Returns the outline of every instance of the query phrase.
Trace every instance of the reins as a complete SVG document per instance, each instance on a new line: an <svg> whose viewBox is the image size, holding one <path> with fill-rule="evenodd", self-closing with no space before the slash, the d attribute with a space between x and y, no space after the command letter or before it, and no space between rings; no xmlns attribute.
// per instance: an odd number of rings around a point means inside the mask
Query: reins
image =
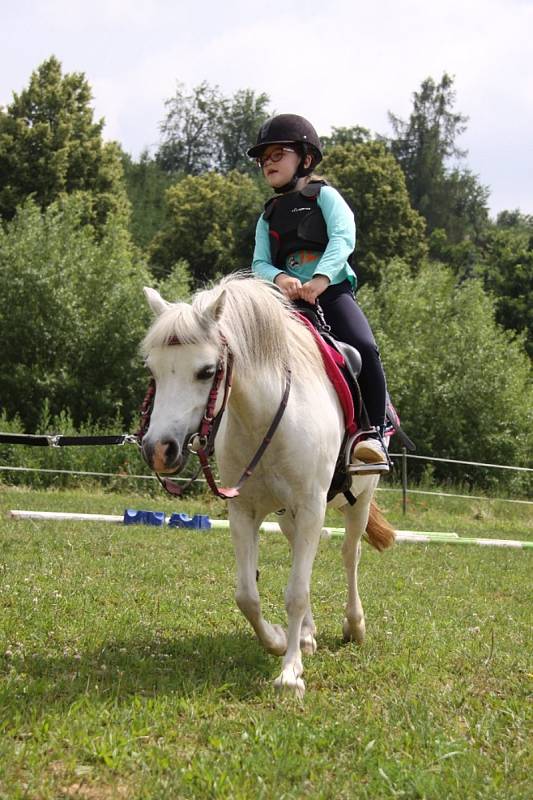
<svg viewBox="0 0 533 800"><path fill-rule="evenodd" d="M180 497L184 494L202 471L211 490L219 498L227 499L238 496L245 481L251 476L271 441L274 434L280 423L286 409L291 387L291 370L286 368L285 385L282 397L276 413L259 447L234 487L217 487L210 462L214 452L215 438L228 403L232 383L234 358L226 338L220 333L222 348L208 398L206 407L198 432L191 436L187 446L189 451L200 459L198 470L186 484L180 486L170 478L163 478L156 471L156 476L163 487L170 495ZM137 437L140 445L149 425L151 412L155 395L155 382L152 378L141 409L141 425ZM224 392L220 408L215 415L215 410L224 373ZM166 344L171 345L179 345L180 341L173 336Z"/></svg>
<svg viewBox="0 0 533 800"><path fill-rule="evenodd" d="M258 449L245 469L234 487L221 488L217 487L209 464L207 451L201 450L197 452L204 475L208 484L216 496L227 499L238 496L244 482L251 476L271 441L274 434L284 414L287 404L290 392L291 384L291 371L287 368L286 375L285 388L277 411Z"/></svg>

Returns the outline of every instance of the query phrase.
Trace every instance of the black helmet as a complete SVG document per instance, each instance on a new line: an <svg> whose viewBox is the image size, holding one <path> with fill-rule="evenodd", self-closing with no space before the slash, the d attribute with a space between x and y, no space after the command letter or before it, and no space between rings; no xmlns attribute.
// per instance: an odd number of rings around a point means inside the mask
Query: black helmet
<svg viewBox="0 0 533 800"><path fill-rule="evenodd" d="M247 151L247 155L254 158L259 156L266 147L272 144L300 144L304 155L308 153L312 155L315 165L322 161L321 143L314 127L303 117L293 114L280 114L271 118L264 123L259 131L256 144Z"/></svg>

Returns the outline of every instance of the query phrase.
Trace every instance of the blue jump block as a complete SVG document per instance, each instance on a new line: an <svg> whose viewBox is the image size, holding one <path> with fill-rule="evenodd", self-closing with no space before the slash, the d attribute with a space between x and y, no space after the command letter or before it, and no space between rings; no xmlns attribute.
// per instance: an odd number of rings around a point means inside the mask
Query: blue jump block
<svg viewBox="0 0 533 800"><path fill-rule="evenodd" d="M211 523L207 515L196 515L192 518L184 513L173 513L170 518L168 523L169 527L201 530L210 529L211 527Z"/></svg>
<svg viewBox="0 0 533 800"><path fill-rule="evenodd" d="M147 511L131 509L126 509L124 513L124 524L131 525L140 524L159 527L164 525L165 520L165 516L164 512Z"/></svg>

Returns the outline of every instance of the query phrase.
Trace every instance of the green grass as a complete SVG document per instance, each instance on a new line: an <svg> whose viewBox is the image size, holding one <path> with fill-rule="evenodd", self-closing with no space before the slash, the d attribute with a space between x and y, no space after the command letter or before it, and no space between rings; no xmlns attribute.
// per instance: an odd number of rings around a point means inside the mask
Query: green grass
<svg viewBox="0 0 533 800"><path fill-rule="evenodd" d="M13 521L5 513L12 508L120 514L127 507L227 516L224 505L205 497L174 505L169 498L87 491L33 491L0 487L0 798L135 798L394 798L527 798L533 792L528 694L531 690L531 552L488 548L402 544L381 555L365 545L360 573L361 593L367 617L367 640L362 647L340 643L345 584L338 540L322 541L313 574L313 605L318 628L318 653L305 661L307 692L303 703L274 695L272 685L281 661L263 652L233 601L233 555L228 534L67 522ZM533 539L532 507L412 496L407 517L402 517L399 495L382 492L379 501L396 528L455 531L464 536ZM260 587L266 615L273 621L284 621L283 591L289 568L286 542L279 535L264 535L261 542ZM340 516L331 512L328 524L339 524Z"/></svg>

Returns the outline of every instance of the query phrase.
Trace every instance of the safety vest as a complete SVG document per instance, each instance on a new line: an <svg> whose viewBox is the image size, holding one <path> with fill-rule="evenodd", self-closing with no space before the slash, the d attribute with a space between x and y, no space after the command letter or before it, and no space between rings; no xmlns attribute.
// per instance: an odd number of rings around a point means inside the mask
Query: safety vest
<svg viewBox="0 0 533 800"><path fill-rule="evenodd" d="M326 248L329 240L325 221L321 210L317 202L322 186L327 185L324 181L315 181L308 183L300 192L291 192L284 195L275 196L266 203L263 218L268 221L272 264L283 270L286 264L287 257L296 252L304 250L323 252Z"/></svg>

